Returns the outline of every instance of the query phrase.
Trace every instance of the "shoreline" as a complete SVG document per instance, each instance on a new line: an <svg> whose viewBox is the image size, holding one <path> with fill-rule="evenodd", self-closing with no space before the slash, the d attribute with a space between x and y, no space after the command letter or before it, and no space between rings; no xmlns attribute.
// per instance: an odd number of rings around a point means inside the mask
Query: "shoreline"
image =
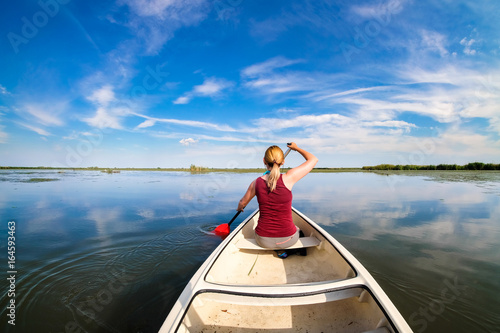
<svg viewBox="0 0 500 333"><path fill-rule="evenodd" d="M0 170L48 170L65 172L63 171L100 171L104 173L118 173L122 171L136 171L149 172L153 171L158 172L179 172L202 173L215 173L219 172L232 173L262 173L265 168L206 168L204 167L188 168L120 168L82 167L78 168L64 167L20 167L0 166ZM409 174L423 173L440 171L441 172L449 172L453 173L462 172L499 172L500 170L494 170L482 169L478 170L464 169L433 169L404 169L400 170L388 169L375 169L364 167L357 168L353 167L349 168L314 168L310 173L330 173L353 172L372 173L386 175ZM287 172L290 168L281 168L282 172Z"/></svg>
<svg viewBox="0 0 500 333"><path fill-rule="evenodd" d="M75 168L69 167L20 167L0 166L0 170L42 170L65 171L99 171L109 173L117 173L121 171L141 171L172 172L180 172L203 173L223 172L236 173L263 173L264 168L209 168L202 167L180 168L124 168L86 167L79 167ZM310 172L365 172L368 171L361 168L315 168ZM282 168L281 171L287 171L291 168Z"/></svg>

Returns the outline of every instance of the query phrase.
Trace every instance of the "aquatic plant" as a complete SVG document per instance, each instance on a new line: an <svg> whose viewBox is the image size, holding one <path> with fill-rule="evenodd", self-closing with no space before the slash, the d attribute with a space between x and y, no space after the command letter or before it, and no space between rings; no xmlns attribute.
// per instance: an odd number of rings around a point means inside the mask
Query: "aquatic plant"
<svg viewBox="0 0 500 333"><path fill-rule="evenodd" d="M24 182L31 183L48 182L53 181L57 181L60 179L56 178L31 178L29 180L25 180Z"/></svg>

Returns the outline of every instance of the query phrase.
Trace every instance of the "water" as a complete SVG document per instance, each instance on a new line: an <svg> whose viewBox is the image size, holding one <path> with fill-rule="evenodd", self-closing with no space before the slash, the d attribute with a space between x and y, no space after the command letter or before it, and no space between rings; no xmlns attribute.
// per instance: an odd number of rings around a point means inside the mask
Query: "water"
<svg viewBox="0 0 500 333"><path fill-rule="evenodd" d="M11 298L15 300L15 326L2 322L5 332L156 332L189 278L222 240L209 232L218 224L227 223L234 214L237 203L256 174L213 173L200 175L178 172L125 172L108 174L97 171L18 171L2 170L0 174L0 242L5 277L9 277L7 252L8 222L15 221L15 298L8 296L9 286L4 277L1 304L1 317L9 319L7 306ZM394 302L415 332L498 332L500 307L500 173L450 172L429 172L385 175L365 173L310 174L294 188L294 206L321 225L347 247L368 269ZM257 207L255 198L234 224L239 223Z"/></svg>

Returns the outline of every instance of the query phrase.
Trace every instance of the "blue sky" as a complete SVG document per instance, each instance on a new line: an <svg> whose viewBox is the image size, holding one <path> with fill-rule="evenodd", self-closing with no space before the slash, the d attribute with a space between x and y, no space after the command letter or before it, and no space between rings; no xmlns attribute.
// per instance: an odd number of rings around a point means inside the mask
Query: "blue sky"
<svg viewBox="0 0 500 333"><path fill-rule="evenodd" d="M111 167L186 167L193 164L211 167L261 167L263 151L269 145L293 141L319 156L318 167L358 167L383 163L404 164L466 163L476 161L500 163L500 2L483 0L408 1L404 0L361 1L225 0L121 0L115 1L24 0L5 3L1 14L2 30L0 62L0 165L22 166ZM292 153L286 163L293 167L302 159Z"/></svg>

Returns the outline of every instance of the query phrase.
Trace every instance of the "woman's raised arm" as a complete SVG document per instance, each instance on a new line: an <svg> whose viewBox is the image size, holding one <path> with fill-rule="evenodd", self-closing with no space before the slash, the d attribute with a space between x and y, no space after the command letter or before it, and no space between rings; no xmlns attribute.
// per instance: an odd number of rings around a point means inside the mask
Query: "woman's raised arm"
<svg viewBox="0 0 500 333"><path fill-rule="evenodd" d="M306 161L297 167L291 169L284 175L283 180L286 186L291 190L294 184L310 172L318 162L318 158L311 153L305 150L300 148L293 142L286 146L300 153L306 160Z"/></svg>

